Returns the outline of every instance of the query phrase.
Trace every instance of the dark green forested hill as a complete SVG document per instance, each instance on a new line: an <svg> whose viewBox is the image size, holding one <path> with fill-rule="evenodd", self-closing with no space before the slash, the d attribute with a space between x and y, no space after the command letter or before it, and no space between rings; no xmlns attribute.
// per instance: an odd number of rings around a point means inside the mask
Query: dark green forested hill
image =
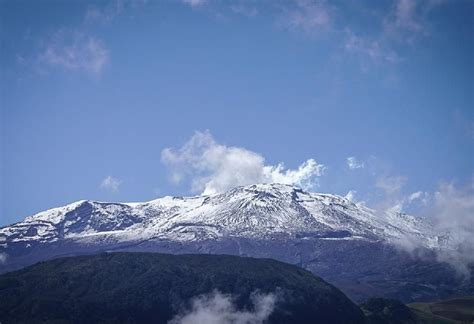
<svg viewBox="0 0 474 324"><path fill-rule="evenodd" d="M268 259L259 259L222 255L173 255L146 253L110 253L98 255L64 258L40 263L19 271L11 272L0 276L0 323L66 322L89 323L100 322L143 323L166 323L171 320L175 323L190 323L206 316L226 316L229 320L246 319L257 321L266 320L270 323L360 323L364 321L362 311L340 291L309 272L295 266Z"/></svg>

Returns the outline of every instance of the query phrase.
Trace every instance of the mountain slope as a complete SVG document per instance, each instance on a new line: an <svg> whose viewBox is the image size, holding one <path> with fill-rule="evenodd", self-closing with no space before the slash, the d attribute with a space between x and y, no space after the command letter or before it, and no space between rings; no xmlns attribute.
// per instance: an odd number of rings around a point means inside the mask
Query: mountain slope
<svg viewBox="0 0 474 324"><path fill-rule="evenodd" d="M357 205L346 199L335 195L309 193L287 185L270 184L238 187L226 193L210 196L184 197L167 197L144 203L119 204L90 201L79 201L69 205L39 213L11 226L0 229L0 237L5 242L53 242L63 239L83 239L92 241L98 237L108 237L119 241L158 238L187 241L226 237L265 238L273 236L315 235L321 238L334 239L397 240L409 237L417 240L423 245L428 247L439 246L439 238L433 234L429 225L412 216L396 213L379 214L363 205Z"/></svg>
<svg viewBox="0 0 474 324"><path fill-rule="evenodd" d="M407 302L437 298L447 298L457 293L468 295L474 290L471 281L460 278L449 265L437 261L435 250L447 248L450 240L445 236L436 234L427 222L409 215L389 212L383 214L335 195L310 193L291 186L278 184L259 184L235 188L225 193L208 196L184 197L166 197L143 203L107 203L91 201L81 201L37 214L15 224L0 228L0 253L8 256L5 264L0 264L0 273L20 268L39 261L61 256L95 253L103 251L143 251L169 253L211 253L272 258L301 266L337 285L354 300L361 300L374 295L400 299ZM400 242L407 242L418 247L420 259L400 249Z"/></svg>
<svg viewBox="0 0 474 324"><path fill-rule="evenodd" d="M363 323L363 313L339 290L301 268L269 259L258 259L219 255L169 255L145 253L113 253L58 259L38 264L25 269L0 276L0 322L5 323L15 323L39 321L76 322L166 323L179 313L188 308L192 298L204 294L212 294L215 289L223 294L231 294L238 308L256 312L259 307L255 298L272 298L267 311L269 323Z"/></svg>

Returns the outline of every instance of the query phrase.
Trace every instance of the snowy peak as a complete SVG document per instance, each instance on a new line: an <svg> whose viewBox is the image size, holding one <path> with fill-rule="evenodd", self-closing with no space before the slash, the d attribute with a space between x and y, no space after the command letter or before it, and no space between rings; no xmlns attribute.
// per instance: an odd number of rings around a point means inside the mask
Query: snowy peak
<svg viewBox="0 0 474 324"><path fill-rule="evenodd" d="M388 214L382 217L369 208L357 205L345 198L329 194L310 193L289 185L277 184L256 184L232 189L222 194L190 197L164 197L149 202L137 203L108 203L82 200L65 206L48 210L27 218L23 221L0 229L0 241L13 242L29 241L50 242L66 239L83 240L93 240L106 238L121 241L159 239L179 241L189 241L238 237L258 239L266 239L277 236L279 237L333 240L399 240L406 236L410 236L422 241L424 245L431 245L436 241L431 235L430 227L417 218L402 214Z"/></svg>

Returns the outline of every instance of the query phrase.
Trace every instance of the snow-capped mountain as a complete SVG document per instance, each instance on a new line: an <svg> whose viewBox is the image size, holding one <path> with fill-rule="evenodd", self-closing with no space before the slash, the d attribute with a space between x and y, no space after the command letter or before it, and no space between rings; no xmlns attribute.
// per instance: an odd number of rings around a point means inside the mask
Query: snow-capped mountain
<svg viewBox="0 0 474 324"><path fill-rule="evenodd" d="M0 229L0 252L9 256L4 266L5 271L17 268L42 260L62 255L115 250L151 251L178 253L221 253L273 258L300 265L330 280L355 298L366 296L365 289L373 293L374 288L345 286L344 280L359 280L369 277L377 280L384 276L396 281L394 270L399 277L402 270L396 271L393 267L412 265L413 258L398 249L399 243L408 242L427 251L443 248L445 239L435 233L428 222L409 215L391 212L381 213L337 195L310 193L291 186L279 184L258 184L235 188L225 193L206 196L184 197L166 197L143 203L108 203L84 200L33 215L20 222ZM436 281L446 275L446 267L442 266L443 270L435 269ZM426 266L433 268L432 259ZM396 288L394 294L400 294Z"/></svg>
<svg viewBox="0 0 474 324"><path fill-rule="evenodd" d="M83 200L61 207L48 210L26 218L24 221L0 229L0 240L6 245L11 242L34 242L47 243L65 239L93 241L105 237L119 241L152 239L157 238L184 241L215 239L230 237L255 238L262 239L273 237L317 237L321 239L348 240L394 241L408 237L418 240L423 246L430 247L438 246L438 242L428 223L409 215L389 212L382 215L362 205L358 205L338 195L310 193L288 185L274 184L259 184L243 187L237 187L225 193L208 196L184 197L166 197L143 203L108 203Z"/></svg>

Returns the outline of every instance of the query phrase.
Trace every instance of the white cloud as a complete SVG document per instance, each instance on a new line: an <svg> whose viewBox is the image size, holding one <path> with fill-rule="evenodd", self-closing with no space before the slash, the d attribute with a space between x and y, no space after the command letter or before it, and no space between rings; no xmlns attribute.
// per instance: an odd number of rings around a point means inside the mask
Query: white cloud
<svg viewBox="0 0 474 324"><path fill-rule="evenodd" d="M285 169L283 162L276 165L265 165L265 160L262 155L243 148L222 145L216 142L209 131L196 132L184 146L177 150L169 148L164 149L161 154L163 162L171 168L171 181L177 184L187 178L191 178L192 191L207 194L211 194L223 192L237 186L258 183L279 183L295 185L308 189L317 186L317 178L323 174L325 168L322 164L318 164L314 159L310 159L301 164L297 169Z"/></svg>
<svg viewBox="0 0 474 324"><path fill-rule="evenodd" d="M332 20L330 7L325 1L295 0L293 8L285 8L282 18L282 21L285 26L291 29L300 29L307 32L317 31L329 27Z"/></svg>
<svg viewBox="0 0 474 324"><path fill-rule="evenodd" d="M474 262L474 180L470 185L464 188L458 188L451 184L441 184L434 196L434 202L431 214L434 220L436 229L440 232L445 232L450 233L450 240L448 243L449 250L441 251L438 255L439 259L454 265L460 272L468 274L467 264Z"/></svg>
<svg viewBox="0 0 474 324"><path fill-rule="evenodd" d="M419 191L417 192L415 192L410 195L408 199L410 202L415 200L420 199L423 193L424 192Z"/></svg>
<svg viewBox="0 0 474 324"><path fill-rule="evenodd" d="M292 185L295 184L301 186L305 188L311 188L317 184L314 182L314 177L321 176L323 173L325 168L322 164L318 164L314 159L309 159L304 162L295 170L287 169L285 170L283 162L275 166L264 166L263 170L264 178L269 182L273 182Z"/></svg>
<svg viewBox="0 0 474 324"><path fill-rule="evenodd" d="M253 305L253 311L243 310L238 310L234 303L232 296L215 291L213 294L205 295L198 297L193 300L191 310L183 314L179 314L172 319L168 324L257 324L264 323L274 310L277 299L274 294L266 294L252 293L251 298Z"/></svg>
<svg viewBox="0 0 474 324"><path fill-rule="evenodd" d="M4 253L0 253L0 264L5 264L8 258L8 254Z"/></svg>
<svg viewBox="0 0 474 324"><path fill-rule="evenodd" d="M115 178L111 176L106 176L108 177L104 178L100 184L100 188L107 191L114 192L118 192L120 186L122 182L120 179Z"/></svg>
<svg viewBox="0 0 474 324"><path fill-rule="evenodd" d="M418 191L409 195L407 199L406 200L408 204L421 203L421 204L426 206L429 203L430 199L430 195L428 192Z"/></svg>
<svg viewBox="0 0 474 324"><path fill-rule="evenodd" d="M349 168L349 169L353 170L355 169L364 168L365 166L364 162L360 161L355 157L348 157L346 160L347 164Z"/></svg>
<svg viewBox="0 0 474 324"><path fill-rule="evenodd" d="M470 276L468 265L474 261L474 178L470 185L460 189L452 184L442 183L434 194L421 191L417 191L405 196L401 194L401 189L406 181L405 177L384 177L378 179L376 186L384 191L384 197L378 208L382 217L386 211L393 212L406 212L406 208L421 203L421 208L417 211L426 217L433 226L434 234L438 235L442 248L435 250L438 261L446 262L453 266L459 273ZM422 243L413 237L406 237L398 243L409 252L414 252Z"/></svg>
<svg viewBox="0 0 474 324"><path fill-rule="evenodd" d="M67 70L84 71L98 76L109 62L109 52L101 40L77 30L61 30L50 37L47 41L43 43L43 48L38 58L39 62L50 67L59 67Z"/></svg>

